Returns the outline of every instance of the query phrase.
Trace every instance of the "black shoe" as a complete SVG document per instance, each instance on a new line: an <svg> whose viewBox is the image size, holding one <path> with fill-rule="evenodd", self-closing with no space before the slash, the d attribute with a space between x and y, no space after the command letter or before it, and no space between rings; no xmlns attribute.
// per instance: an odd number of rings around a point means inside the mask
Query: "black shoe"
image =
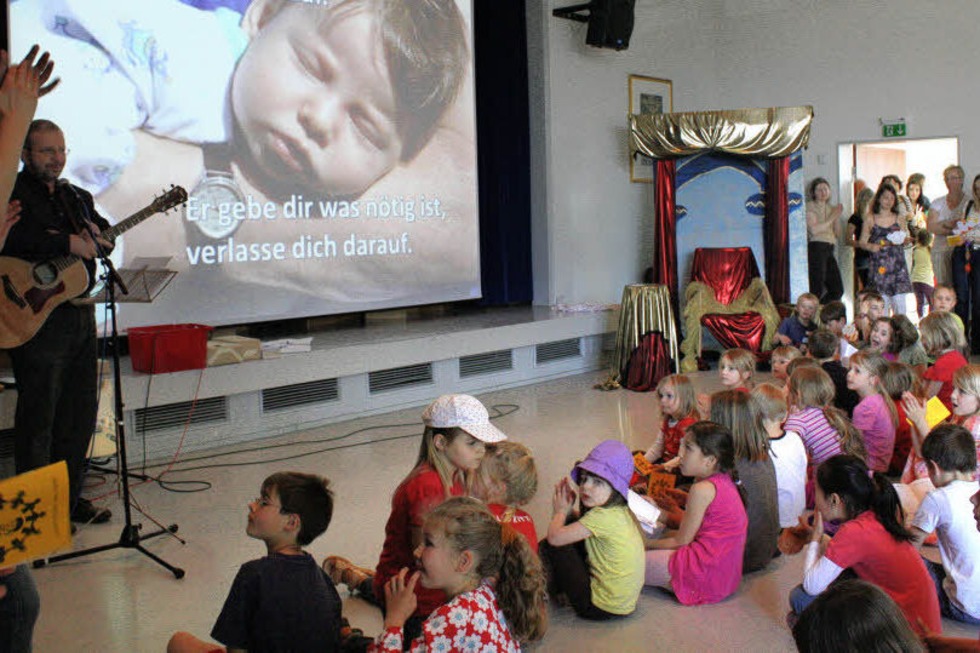
<svg viewBox="0 0 980 653"><path fill-rule="evenodd" d="M98 524L108 522L111 517L111 513L108 509L95 507L89 499L80 498L71 513L71 521L82 523L91 523Z"/></svg>

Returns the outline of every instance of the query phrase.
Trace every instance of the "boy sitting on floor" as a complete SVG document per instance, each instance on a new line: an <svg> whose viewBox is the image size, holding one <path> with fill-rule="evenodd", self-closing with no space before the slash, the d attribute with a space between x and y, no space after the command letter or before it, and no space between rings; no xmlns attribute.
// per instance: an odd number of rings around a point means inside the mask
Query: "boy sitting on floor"
<svg viewBox="0 0 980 653"><path fill-rule="evenodd" d="M943 617L974 625L980 624L980 570L976 563L980 556L980 537L973 518L973 508L970 499L978 490L978 484L974 477L977 465L976 447L972 434L962 426L951 424L942 424L935 427L923 442L921 449L923 457L927 462L930 479L936 488L925 497L911 522L914 544L921 546L926 537L933 532L937 533L942 564L923 559L935 584Z"/></svg>
<svg viewBox="0 0 980 653"><path fill-rule="evenodd" d="M818 298L813 293L803 293L798 297L794 314L784 319L779 325L775 339L782 345L789 345L799 348L806 344L809 334L818 327L814 320L819 302Z"/></svg>
<svg viewBox="0 0 980 653"><path fill-rule="evenodd" d="M338 651L340 646L341 602L334 585L312 557L301 548L326 531L332 517L333 497L328 480L323 477L295 472L281 472L269 476L262 484L261 495L250 502L246 534L266 543L268 556L241 565L212 633L213 638L228 647L227 651ZM168 653L209 653L226 649L203 641L186 632L178 632L172 636L167 648Z"/></svg>

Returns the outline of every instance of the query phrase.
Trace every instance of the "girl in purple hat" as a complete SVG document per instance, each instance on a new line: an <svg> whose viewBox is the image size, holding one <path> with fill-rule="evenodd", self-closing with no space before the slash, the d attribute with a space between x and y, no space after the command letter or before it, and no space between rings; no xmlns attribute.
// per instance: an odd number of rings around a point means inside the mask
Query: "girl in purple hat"
<svg viewBox="0 0 980 653"><path fill-rule="evenodd" d="M578 490L565 477L556 485L553 498L553 517L549 526L547 538L540 543L539 554L549 573L549 592L554 596L564 594L579 617L592 620L606 620L628 615L634 611L644 580L643 539L638 526L627 505L628 485L633 472L633 458L628 446L616 440L607 440L596 446L587 457L573 468L571 476ZM581 501L582 516L573 508L577 498Z"/></svg>

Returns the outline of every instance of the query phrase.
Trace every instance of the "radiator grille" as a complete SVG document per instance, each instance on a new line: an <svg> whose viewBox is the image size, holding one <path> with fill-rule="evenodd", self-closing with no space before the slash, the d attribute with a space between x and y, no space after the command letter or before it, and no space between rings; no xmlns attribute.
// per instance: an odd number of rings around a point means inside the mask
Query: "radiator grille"
<svg viewBox="0 0 980 653"><path fill-rule="evenodd" d="M188 416L191 425L224 421L228 418L227 397L216 397L197 400L196 405L191 402L183 402L135 410L135 427L137 431L146 431L165 430L184 426L188 421ZM192 416L190 413L192 405L194 406Z"/></svg>
<svg viewBox="0 0 980 653"><path fill-rule="evenodd" d="M370 372L369 377L369 389L372 394L409 387L431 384L433 380L433 371L431 363L421 364Z"/></svg>
<svg viewBox="0 0 980 653"><path fill-rule="evenodd" d="M464 378L504 371L513 370L513 351L508 349L461 357L459 361L459 378Z"/></svg>
<svg viewBox="0 0 980 653"><path fill-rule="evenodd" d="M267 412L286 409L301 406L339 400L339 394L338 379L333 378L265 389L262 392L262 412Z"/></svg>
<svg viewBox="0 0 980 653"><path fill-rule="evenodd" d="M565 340L546 343L536 345L536 360L537 364L542 364L565 359L581 357L581 342L579 338Z"/></svg>

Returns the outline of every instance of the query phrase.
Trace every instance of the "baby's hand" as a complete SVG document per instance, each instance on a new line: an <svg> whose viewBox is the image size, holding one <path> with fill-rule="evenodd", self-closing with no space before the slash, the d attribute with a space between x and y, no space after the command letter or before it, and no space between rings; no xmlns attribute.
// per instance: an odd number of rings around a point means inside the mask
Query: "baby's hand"
<svg viewBox="0 0 980 653"><path fill-rule="evenodd" d="M386 611L384 624L386 628L402 628L407 620L414 614L417 606L417 600L414 593L414 589L420 575L420 571L415 571L406 579L408 568L402 568L398 574L389 579L385 586L385 603Z"/></svg>

